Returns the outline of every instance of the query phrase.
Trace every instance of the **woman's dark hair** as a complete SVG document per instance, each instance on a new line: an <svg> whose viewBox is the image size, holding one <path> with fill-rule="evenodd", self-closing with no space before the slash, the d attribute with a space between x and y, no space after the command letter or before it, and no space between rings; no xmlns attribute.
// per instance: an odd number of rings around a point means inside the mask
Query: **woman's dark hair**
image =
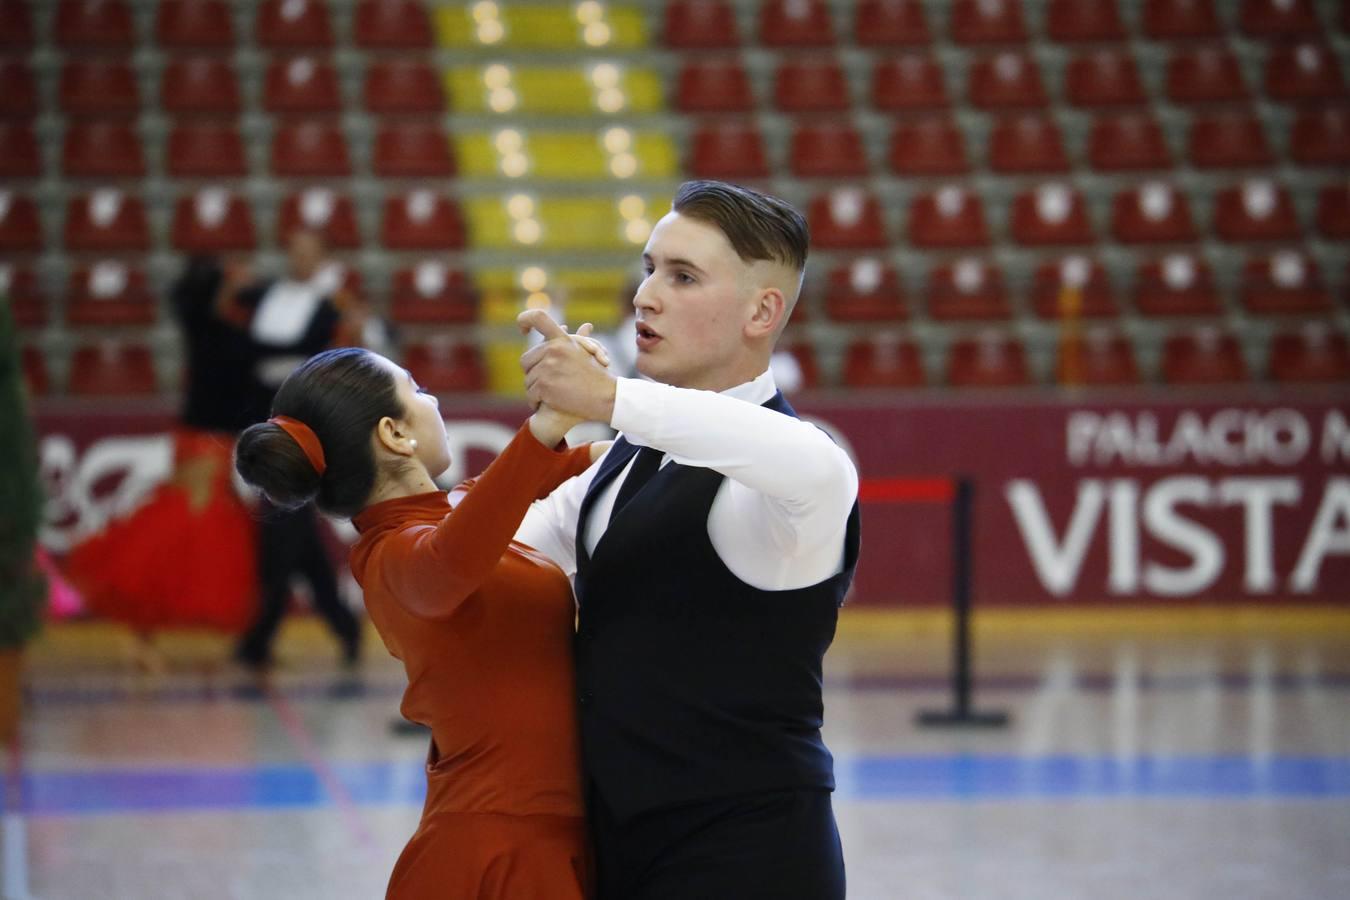
<svg viewBox="0 0 1350 900"><path fill-rule="evenodd" d="M406 413L398 399L395 377L376 354L362 348L340 348L315 355L290 374L281 385L273 401L271 416L288 416L305 424L317 435L327 466L321 477L294 438L278 425L268 422L252 425L241 434L235 449L235 468L245 481L262 490L273 504L293 509L313 500L325 513L348 518L362 510L374 487L377 473L371 438L376 425L383 417L402 418Z"/></svg>

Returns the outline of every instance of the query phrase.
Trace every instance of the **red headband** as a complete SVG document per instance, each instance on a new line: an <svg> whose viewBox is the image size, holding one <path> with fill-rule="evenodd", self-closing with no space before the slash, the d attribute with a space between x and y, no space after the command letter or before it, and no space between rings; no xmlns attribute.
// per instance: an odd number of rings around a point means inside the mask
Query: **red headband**
<svg viewBox="0 0 1350 900"><path fill-rule="evenodd" d="M322 446L316 434L310 427L296 419L286 416L276 416L269 419L270 423L278 425L297 443L319 476L323 475L326 469L326 463Z"/></svg>

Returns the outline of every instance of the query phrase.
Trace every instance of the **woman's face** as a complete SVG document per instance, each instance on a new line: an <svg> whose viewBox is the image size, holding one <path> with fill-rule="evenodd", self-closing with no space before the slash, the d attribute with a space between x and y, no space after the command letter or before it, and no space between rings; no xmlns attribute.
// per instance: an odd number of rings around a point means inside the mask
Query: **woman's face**
<svg viewBox="0 0 1350 900"><path fill-rule="evenodd" d="M395 379L398 399L404 410L404 416L400 423L410 437L418 441L413 456L422 463L431 477L436 478L447 470L451 462L445 423L439 411L439 403L434 395L422 391L407 370L386 360L392 374Z"/></svg>

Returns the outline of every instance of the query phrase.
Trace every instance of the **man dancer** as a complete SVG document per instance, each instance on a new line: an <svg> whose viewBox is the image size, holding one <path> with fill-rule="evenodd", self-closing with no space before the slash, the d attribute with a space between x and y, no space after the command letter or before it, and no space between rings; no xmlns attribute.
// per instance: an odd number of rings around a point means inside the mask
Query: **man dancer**
<svg viewBox="0 0 1350 900"><path fill-rule="evenodd" d="M638 371L652 381L613 378L541 311L522 313L522 328L537 328L547 339L522 357L530 401L610 424L624 434L599 463L540 503L517 537L574 569L579 613L576 656L586 784L601 900L704 898L835 900L844 896L843 856L831 804L833 761L819 734L823 718L821 668L858 555L857 474L847 454L819 429L798 419L774 384L768 361L800 291L808 244L807 223L788 203L746 189L712 181L682 185L670 213L657 224L642 256L646 276L635 296Z"/></svg>

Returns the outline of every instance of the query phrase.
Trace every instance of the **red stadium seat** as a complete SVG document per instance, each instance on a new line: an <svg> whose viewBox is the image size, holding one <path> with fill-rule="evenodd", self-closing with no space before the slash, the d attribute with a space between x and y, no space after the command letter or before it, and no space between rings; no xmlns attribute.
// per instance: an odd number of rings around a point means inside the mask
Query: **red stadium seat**
<svg viewBox="0 0 1350 900"><path fill-rule="evenodd" d="M417 0L361 0L356 9L353 24L353 35L357 46L368 49L397 50L413 50L432 49L435 43L431 23L423 4Z"/></svg>
<svg viewBox="0 0 1350 900"><path fill-rule="evenodd" d="M994 172L1009 174L1013 173L1066 172L1070 167L1060 130L1054 119L1044 115L1027 114L1003 117L996 123L990 136L989 165Z"/></svg>
<svg viewBox="0 0 1350 900"><path fill-rule="evenodd" d="M1269 359L1269 374L1272 380L1282 383L1299 382L1333 382L1350 380L1350 346L1344 334L1334 330L1324 322L1307 322L1297 330L1277 334L1272 340Z"/></svg>
<svg viewBox="0 0 1350 900"><path fill-rule="evenodd" d="M1311 0L1243 0L1240 17L1240 25L1243 32L1254 38L1263 39L1319 34L1322 28Z"/></svg>
<svg viewBox="0 0 1350 900"><path fill-rule="evenodd" d="M1033 277L1032 304L1037 316L1046 319L1073 318L1108 318L1118 315L1111 284L1100 262L1084 256L1073 255L1057 259L1048 259L1038 264Z"/></svg>
<svg viewBox="0 0 1350 900"><path fill-rule="evenodd" d="M68 388L69 394L88 396L125 396L154 394L158 390L153 359L149 348L141 344L106 339L95 343L78 347L72 355Z"/></svg>
<svg viewBox="0 0 1350 900"><path fill-rule="evenodd" d="M761 43L770 47L831 47L835 41L833 24L829 10L824 0L765 0L760 5L759 30Z"/></svg>
<svg viewBox="0 0 1350 900"><path fill-rule="evenodd" d="M238 250L252 250L256 244L256 234L250 206L244 199L226 190L215 188L207 188L178 198L175 205L172 232L173 246L178 250L190 253L214 253Z"/></svg>
<svg viewBox="0 0 1350 900"><path fill-rule="evenodd" d="M672 0L666 6L664 34L665 43L672 48L687 50L726 49L739 47L740 43L735 14L730 4L724 0Z"/></svg>
<svg viewBox="0 0 1350 900"><path fill-rule="evenodd" d="M67 126L63 143L62 170L65 175L76 177L142 177L146 171L141 142L134 128L126 122L93 120L89 121L72 120Z"/></svg>
<svg viewBox="0 0 1350 900"><path fill-rule="evenodd" d="M66 63L63 67L59 91L61 110L70 115L131 116L138 113L140 105L136 75L127 61L77 59Z"/></svg>
<svg viewBox="0 0 1350 900"><path fill-rule="evenodd" d="M1214 230L1222 240L1233 242L1291 240L1298 239L1300 229L1288 191L1281 185L1262 179L1254 179L1220 190L1215 200Z"/></svg>
<svg viewBox="0 0 1350 900"><path fill-rule="evenodd" d="M429 63L420 60L395 58L372 61L366 71L363 92L363 105L368 112L382 115L399 114L441 113L445 111L446 106L441 79Z"/></svg>
<svg viewBox="0 0 1350 900"><path fill-rule="evenodd" d="M902 55L897 58L878 61L873 71L870 94L872 105L878 110L888 112L910 112L918 110L946 109L949 105L942 68L932 56L911 53Z"/></svg>
<svg viewBox="0 0 1350 900"><path fill-rule="evenodd" d="M829 273L825 305L828 316L837 321L900 321L909 317L901 283L893 266L879 258L865 257L835 267Z"/></svg>
<svg viewBox="0 0 1350 900"><path fill-rule="evenodd" d="M1088 141L1088 159L1092 168L1101 171L1137 171L1172 168L1172 162L1161 127L1156 119L1147 112L1124 114L1098 115L1092 126Z"/></svg>
<svg viewBox="0 0 1350 900"><path fill-rule="evenodd" d="M404 364L422 388L435 393L482 391L486 386L486 375L479 349L476 345L468 343L457 344L448 339L439 339L405 347Z"/></svg>
<svg viewBox="0 0 1350 900"><path fill-rule="evenodd" d="M136 35L130 7L125 0L60 0L55 16L54 35L58 46L65 49L130 49L136 44Z"/></svg>
<svg viewBox="0 0 1350 900"><path fill-rule="evenodd" d="M1133 58L1128 51L1104 49L1075 57L1069 64L1065 78L1066 97L1073 106L1090 108L1127 105L1144 105L1148 99Z"/></svg>
<svg viewBox="0 0 1350 900"><path fill-rule="evenodd" d="M1166 74L1166 93L1171 101L1182 104L1196 104L1246 101L1249 97L1238 61L1232 51L1221 45L1207 45L1198 48L1174 51L1168 60Z"/></svg>
<svg viewBox="0 0 1350 900"><path fill-rule="evenodd" d="M35 115L39 108L36 84L32 71L24 59L20 58L0 59L0 83L5 84L5 90L0 93L0 116L9 117L30 117Z"/></svg>
<svg viewBox="0 0 1350 900"><path fill-rule="evenodd" d="M1247 377L1246 366L1234 336L1209 327L1169 336L1164 342L1161 367L1163 379L1167 384L1219 384L1245 381Z"/></svg>
<svg viewBox="0 0 1350 900"><path fill-rule="evenodd" d="M980 109L990 109L1046 106L1047 98L1034 57L1024 53L1006 52L975 60L970 68L968 96L971 103Z"/></svg>
<svg viewBox="0 0 1350 900"><path fill-rule="evenodd" d="M0 260L0 297L7 298L16 325L22 328L40 327L47 322L47 304L36 275L31 268Z"/></svg>
<svg viewBox="0 0 1350 900"><path fill-rule="evenodd" d="M1095 0L1091 3L1080 0L1051 0L1047 15L1046 32L1053 41L1066 43L1123 41L1127 36L1114 0Z"/></svg>
<svg viewBox="0 0 1350 900"><path fill-rule="evenodd" d="M177 115L202 115L235 116L241 111L240 91L238 80L228 59L213 57L187 57L171 60L166 67L161 82L161 104L166 112Z"/></svg>
<svg viewBox="0 0 1350 900"><path fill-rule="evenodd" d="M1240 296L1244 307L1253 314L1302 314L1331 312L1333 304L1331 295L1325 286L1315 261L1299 250L1282 250L1272 254L1249 258L1243 266Z"/></svg>
<svg viewBox="0 0 1350 900"><path fill-rule="evenodd" d="M323 121L305 121L283 123L273 137L271 152L271 170L274 175L293 177L342 177L350 174L351 168L345 137L338 123Z"/></svg>
<svg viewBox="0 0 1350 900"><path fill-rule="evenodd" d="M262 0L257 10L255 34L258 45L268 49L311 48L327 49L333 46L333 33L326 2L322 0Z"/></svg>
<svg viewBox="0 0 1350 900"><path fill-rule="evenodd" d="M37 208L31 197L15 194L4 186L0 184L0 252L20 252L41 250L43 245L43 236Z"/></svg>
<svg viewBox="0 0 1350 900"><path fill-rule="evenodd" d="M872 48L923 45L930 43L930 35L921 0L860 0L855 17L854 40L859 46Z"/></svg>
<svg viewBox="0 0 1350 900"><path fill-rule="evenodd" d="M1335 54L1324 45L1312 41L1296 45L1280 45L1273 48L1267 60L1265 70L1265 86L1268 97L1283 102L1302 102L1344 99L1345 89Z"/></svg>
<svg viewBox="0 0 1350 900"><path fill-rule="evenodd" d="M746 112L753 110L755 103L750 81L746 71L739 59L733 57L707 60L687 60L679 75L676 99L676 108L687 113L701 113Z"/></svg>
<svg viewBox="0 0 1350 900"><path fill-rule="evenodd" d="M813 198L808 208L808 222L814 245L821 249L871 249L884 247L889 243L880 203L873 194L858 188L840 188Z"/></svg>
<svg viewBox="0 0 1350 900"><path fill-rule="evenodd" d="M42 173L42 160L40 151L31 123L24 121L10 122L0 121L0 178L39 178Z"/></svg>
<svg viewBox="0 0 1350 900"><path fill-rule="evenodd" d="M930 116L915 118L898 118L892 137L889 158L891 167L897 174L923 177L967 174L970 170L962 132L951 117Z"/></svg>
<svg viewBox="0 0 1350 900"><path fill-rule="evenodd" d="M1134 290L1134 303L1139 312L1146 316L1164 317L1175 316L1215 316L1223 310L1210 266L1202 257L1189 253L1177 253L1142 263L1136 274Z"/></svg>
<svg viewBox="0 0 1350 900"><path fill-rule="evenodd" d="M950 38L958 44L995 44L1000 43L1019 44L1027 41L1027 33L1023 20L1020 0L954 0L950 24Z"/></svg>
<svg viewBox="0 0 1350 900"><path fill-rule="evenodd" d="M762 178L768 176L769 170L763 137L751 120L736 121L712 121L700 123L693 137L688 168L693 175L702 178Z"/></svg>
<svg viewBox="0 0 1350 900"><path fill-rule="evenodd" d="M986 245L990 242L981 196L957 185L949 185L935 191L919 194L910 203L908 233L910 241L914 246L924 248L972 247Z"/></svg>
<svg viewBox="0 0 1350 900"><path fill-rule="evenodd" d="M1254 168L1274 165L1274 157L1266 140L1265 132L1260 120L1255 114L1245 111L1232 111L1221 113L1197 114L1192 122L1188 140L1190 161L1198 168Z"/></svg>
<svg viewBox="0 0 1350 900"><path fill-rule="evenodd" d="M34 46L34 32L29 0L0 0L0 47L22 49L26 52Z"/></svg>
<svg viewBox="0 0 1350 900"><path fill-rule="evenodd" d="M903 388L924 386L925 378L918 350L913 342L890 335L879 335L873 339L853 341L847 348L843 368L843 381L846 386L856 388Z"/></svg>
<svg viewBox="0 0 1350 900"><path fill-rule="evenodd" d="M1002 269L977 257L968 257L935 266L929 271L925 289L928 315L935 320L948 321L1007 319L1013 314Z"/></svg>
<svg viewBox="0 0 1350 900"><path fill-rule="evenodd" d="M390 316L394 321L404 323L471 323L477 320L477 297L470 282L462 271L448 268L443 262L427 260L411 267L401 269L393 275L390 305Z"/></svg>
<svg viewBox="0 0 1350 900"><path fill-rule="evenodd" d="M268 65L263 90L263 106L266 111L275 114L337 113L342 110L342 99L336 72L331 63L321 58L310 56L298 56L290 58L275 59Z"/></svg>
<svg viewBox="0 0 1350 900"><path fill-rule="evenodd" d="M775 107L785 112L801 113L808 112L837 112L850 110L851 104L847 83L843 70L834 58L801 60L789 59L780 64L776 73L774 87Z"/></svg>
<svg viewBox="0 0 1350 900"><path fill-rule="evenodd" d="M243 140L238 130L231 124L220 122L188 122L175 125L168 138L166 160L167 172L175 178L199 178L244 177L248 170Z"/></svg>
<svg viewBox="0 0 1350 900"><path fill-rule="evenodd" d="M1297 163L1304 166L1350 167L1350 106L1331 106L1315 105L1299 110L1292 129L1290 144L1290 156Z"/></svg>
<svg viewBox="0 0 1350 900"><path fill-rule="evenodd" d="M1019 244L1030 246L1089 244L1095 240L1082 194L1071 186L1063 183L1049 183L1019 193L1013 200L1010 231L1013 240Z"/></svg>
<svg viewBox="0 0 1350 900"><path fill-rule="evenodd" d="M287 196L280 207L277 228L277 235L287 235L298 229L312 230L322 234L329 246L339 249L351 249L361 246L361 237L356 218L354 203L350 197L327 188L310 188Z"/></svg>
<svg viewBox="0 0 1350 900"><path fill-rule="evenodd" d="M1056 367L1056 381L1063 385L1109 386L1138 384L1140 379L1131 343L1127 337L1114 331L1094 328L1087 331L1078 341L1060 341Z"/></svg>
<svg viewBox="0 0 1350 900"><path fill-rule="evenodd" d="M1154 243L1191 242L1198 239L1186 197L1172 185L1165 182L1149 182L1137 188L1122 190L1114 196L1112 207L1112 231L1117 240L1126 243Z"/></svg>
<svg viewBox="0 0 1350 900"><path fill-rule="evenodd" d="M451 177L457 172L447 135L435 124L383 122L375 139L373 158L374 175L385 177Z"/></svg>
<svg viewBox="0 0 1350 900"><path fill-rule="evenodd" d="M102 261L90 266L82 267L72 272L67 294L66 317L70 325L89 326L146 325L154 322L156 318L155 300L148 287L144 272L119 261Z"/></svg>
<svg viewBox="0 0 1350 900"><path fill-rule="evenodd" d="M964 338L953 342L948 351L947 382L954 387L971 388L1013 387L1028 385L1031 380L1023 345L1014 338L997 333L989 333L972 338Z"/></svg>
<svg viewBox="0 0 1350 900"><path fill-rule="evenodd" d="M21 348L21 365L25 383L30 394L37 396L47 395L51 389L50 377L47 369L45 356L38 347L26 345Z"/></svg>
<svg viewBox="0 0 1350 900"><path fill-rule="evenodd" d="M465 228L461 211L455 202L448 197L426 189L419 189L404 195L392 195L385 199L380 243L388 250L445 250L465 247Z"/></svg>
<svg viewBox="0 0 1350 900"><path fill-rule="evenodd" d="M1222 29L1212 0L1145 0L1142 23L1145 35L1154 40L1175 40L1219 37Z"/></svg>
<svg viewBox="0 0 1350 900"><path fill-rule="evenodd" d="M809 122L799 124L792 134L789 155L789 168L794 175L801 177L859 177L867 174L869 168L861 134L847 121L825 123Z"/></svg>
<svg viewBox="0 0 1350 900"><path fill-rule="evenodd" d="M223 0L162 0L159 5L155 22L156 40L161 47L172 49L230 49L236 43L229 4Z"/></svg>
<svg viewBox="0 0 1350 900"><path fill-rule="evenodd" d="M1319 192L1316 217L1317 230L1321 235L1334 240L1350 240L1350 185L1342 183L1324 186Z"/></svg>
<svg viewBox="0 0 1350 900"><path fill-rule="evenodd" d="M789 338L781 348L790 354L797 366L801 381L800 388L809 390L820 386L821 380L819 367L814 347L809 343L803 340Z"/></svg>
<svg viewBox="0 0 1350 900"><path fill-rule="evenodd" d="M147 216L142 200L115 189L101 188L89 194L73 197L68 201L64 231L64 244L67 250L75 252L136 252L149 250L150 244Z"/></svg>

